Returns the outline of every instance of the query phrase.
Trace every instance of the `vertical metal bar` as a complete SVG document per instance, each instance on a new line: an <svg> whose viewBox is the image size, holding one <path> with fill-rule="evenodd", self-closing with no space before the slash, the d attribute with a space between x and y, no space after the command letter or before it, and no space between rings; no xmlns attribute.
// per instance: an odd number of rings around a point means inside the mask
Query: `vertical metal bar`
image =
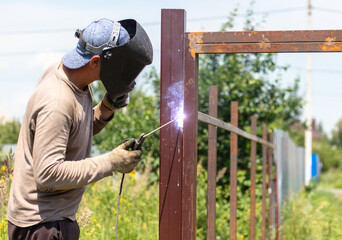
<svg viewBox="0 0 342 240"><path fill-rule="evenodd" d="M266 207L267 189L267 184L266 180L267 170L267 147L266 145L262 145L262 226L261 239L264 240L266 239ZM263 135L262 133L263 140L267 141L267 128L265 124L263 126Z"/></svg>
<svg viewBox="0 0 342 240"><path fill-rule="evenodd" d="M250 173L251 177L250 202L250 240L255 240L255 233L256 235L255 228L256 220L255 216L256 200L256 196L255 192L256 186L256 143L255 141L251 141L251 168ZM256 135L257 133L257 118L256 116L252 116L251 121L251 134Z"/></svg>
<svg viewBox="0 0 342 240"><path fill-rule="evenodd" d="M207 195L207 239L216 239L216 233L215 235L216 225L216 182L217 160L217 127L209 124L208 129L208 172ZM217 115L218 103L218 86L210 86L209 91L209 115L213 117L217 118L218 114Z"/></svg>
<svg viewBox="0 0 342 240"><path fill-rule="evenodd" d="M237 226L236 221L237 223L237 166L238 144L238 138L237 134L233 133L230 134L231 139L230 146L230 240L236 240ZM238 103L236 102L232 102L231 105L231 125L238 127Z"/></svg>
<svg viewBox="0 0 342 240"><path fill-rule="evenodd" d="M191 42L187 34L185 39L184 58L184 112L186 116L184 120L183 154L182 161L183 165L182 170L182 226L182 240L191 240L196 239L196 211L197 163L197 139L198 117L198 55L193 53L190 49Z"/></svg>
<svg viewBox="0 0 342 240"><path fill-rule="evenodd" d="M173 124L162 129L160 133L160 176L159 199L159 213L161 217L159 232L159 239L164 240L168 240L181 239L182 231L182 185L181 181L182 175L182 148L183 139L181 134L178 144L179 148L176 153L163 211L161 215L164 196L166 192L166 185L170 171L173 154L178 128ZM184 44L185 20L185 10L177 10L163 9L161 23L161 68L160 125L170 121L174 114L172 110L180 106L183 103L178 101L177 106L169 107L168 102L169 87L176 83L183 84Z"/></svg>
<svg viewBox="0 0 342 240"><path fill-rule="evenodd" d="M273 173L272 175L273 169L273 155L272 157L273 150L272 148L268 148L268 152L267 156L268 160L268 172L269 192L269 235L268 233L269 239L272 239L273 233L273 223L274 203L274 192ZM273 142L273 133L274 132L270 131L269 136L269 140L272 144Z"/></svg>

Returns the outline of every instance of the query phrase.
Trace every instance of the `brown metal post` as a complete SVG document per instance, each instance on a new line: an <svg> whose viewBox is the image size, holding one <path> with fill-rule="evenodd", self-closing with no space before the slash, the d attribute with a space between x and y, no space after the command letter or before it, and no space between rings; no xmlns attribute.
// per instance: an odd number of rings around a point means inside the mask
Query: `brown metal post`
<svg viewBox="0 0 342 240"><path fill-rule="evenodd" d="M183 136L181 133L178 145L168 187L167 196L166 193L166 186L170 172L171 164L178 130L177 125L173 124L160 130L160 176L159 199L159 211L160 217L159 240L176 240L181 239L183 230L182 219L182 191L183 186L182 182L183 152ZM183 85L184 67L184 43L185 21L185 10L175 10L163 9L161 23L161 79L160 112L160 124L163 124L171 120L174 115L174 109L182 104L182 100L176 104L177 106L170 107L168 97L170 86L176 83ZM165 197L165 204L163 202ZM162 212L162 205L164 207Z"/></svg>
<svg viewBox="0 0 342 240"><path fill-rule="evenodd" d="M237 226L237 171L237 166L238 144L238 135L234 133L231 133L230 138L231 136L230 149L230 240L236 240ZM238 127L238 103L236 102L231 102L231 125Z"/></svg>
<svg viewBox="0 0 342 240"><path fill-rule="evenodd" d="M216 225L216 182L217 160L217 127L209 124L208 127L208 172L207 195L207 239L216 239L216 233L215 235ZM217 115L218 103L218 86L210 86L209 91L209 115L213 117L217 118L218 114Z"/></svg>
<svg viewBox="0 0 342 240"><path fill-rule="evenodd" d="M255 216L256 200L256 196L255 192L256 186L256 143L255 141L251 141L251 168L250 173L251 177L250 202L250 240L255 240L255 233L256 235L255 228L256 220ZM252 116L251 121L251 134L256 135L257 133L257 118L256 116Z"/></svg>
<svg viewBox="0 0 342 240"><path fill-rule="evenodd" d="M197 164L197 139L198 117L198 55L193 53L189 48L192 43L188 37L185 38L184 59L184 112L186 116L184 120L183 154L182 161L183 164L182 171L182 240L192 240L196 239L196 210Z"/></svg>
<svg viewBox="0 0 342 240"><path fill-rule="evenodd" d="M273 169L273 158L272 153L273 155L273 150L272 148L268 148L268 152L267 156L268 160L268 172L269 192L269 235L268 233L269 239L272 239L273 233L273 223L274 203L274 192L273 173L272 175ZM273 142L273 133L274 132L270 131L269 136L269 141L272 142Z"/></svg>
<svg viewBox="0 0 342 240"><path fill-rule="evenodd" d="M262 145L262 230L261 239L264 240L266 239L266 207L267 189L267 184L266 180L267 172L267 147L266 145ZM267 128L265 124L263 126L263 134L262 136L265 141L267 141Z"/></svg>

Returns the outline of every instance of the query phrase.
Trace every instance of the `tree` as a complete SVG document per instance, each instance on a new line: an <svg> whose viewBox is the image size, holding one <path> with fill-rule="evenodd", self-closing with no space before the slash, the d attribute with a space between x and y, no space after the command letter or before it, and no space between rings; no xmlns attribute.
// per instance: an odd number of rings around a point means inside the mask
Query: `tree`
<svg viewBox="0 0 342 240"><path fill-rule="evenodd" d="M18 120L6 121L6 122L0 119L0 145L5 144L16 144L17 142L20 130L21 124Z"/></svg>
<svg viewBox="0 0 342 240"><path fill-rule="evenodd" d="M286 129L294 122L299 121L302 108L302 98L298 96L298 79L289 87L281 87L281 73L286 70L289 66L278 66L276 62L277 54L214 54L210 55L201 55L199 61L199 111L208 113L208 90L210 85L217 85L219 90L219 118L225 121L230 121L230 101L239 101L239 127L248 130L250 125L250 117L254 114L258 116L258 121L276 127ZM128 135L138 137L139 133L148 129L153 129L158 123L157 117L159 112L159 86L160 78L155 68L152 68L151 72L144 76L154 88L156 96L147 96L143 91L137 90L132 91L132 102L125 112L120 113L99 136L95 138L95 143L108 147L112 147ZM229 133L218 130L218 168L229 167ZM199 158L207 159L207 126L199 123L198 152ZM249 162L249 142L239 137L239 166L246 169ZM253 12L249 12L247 17L245 30L254 30L251 18ZM224 24L221 30L225 31L232 27L235 11L230 16L228 22ZM158 144L158 138L152 138L150 144ZM159 153L157 147L155 153L156 158ZM226 183L229 178L223 178ZM138 101L145 104L137 104ZM120 136L117 139L114 135ZM147 119L144 119L145 114Z"/></svg>
<svg viewBox="0 0 342 240"><path fill-rule="evenodd" d="M109 122L107 126L98 134L94 136L93 143L103 152L109 151L120 144L124 140L128 138L138 138L141 133L147 133L156 128L159 127L159 108L157 105L158 102L155 95L148 95L143 88L138 88L130 93L130 104L125 108L116 112L113 120ZM159 132L156 132L148 137L145 141L143 146L143 150L154 158L152 165L155 171L159 165ZM100 81L92 85L94 93L94 103L96 104L104 97L105 89ZM156 178L156 174L152 175ZM139 165L144 167L144 164Z"/></svg>
<svg viewBox="0 0 342 240"><path fill-rule="evenodd" d="M331 133L333 134L331 134L332 136L331 141L332 145L333 145L337 147L342 148L342 119L340 119L336 124L334 129L333 129Z"/></svg>

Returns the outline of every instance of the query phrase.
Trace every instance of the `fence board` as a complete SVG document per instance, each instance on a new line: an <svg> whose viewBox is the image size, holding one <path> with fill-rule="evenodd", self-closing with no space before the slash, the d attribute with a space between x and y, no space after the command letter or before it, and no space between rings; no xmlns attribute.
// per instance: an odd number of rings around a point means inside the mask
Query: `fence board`
<svg viewBox="0 0 342 240"><path fill-rule="evenodd" d="M208 172L207 195L207 239L216 239L216 233L215 235L216 225L216 183L217 161L217 126L208 125ZM213 117L217 118L218 98L218 86L210 86L209 91L209 115Z"/></svg>
<svg viewBox="0 0 342 240"><path fill-rule="evenodd" d="M231 132L230 137L230 193L230 240L236 240L237 225L236 220L237 222L237 168L238 146L238 135L235 133ZM238 127L238 103L236 102L231 102L231 120L232 126Z"/></svg>
<svg viewBox="0 0 342 240"><path fill-rule="evenodd" d="M256 187L256 141L251 140L251 167L250 174L251 182L250 199L251 197L250 204L250 240L255 240L255 233L256 235L255 228L256 220L255 216L256 202L256 197L255 193ZM257 118L256 116L252 116L251 121L251 131L252 135L256 135L257 127Z"/></svg>

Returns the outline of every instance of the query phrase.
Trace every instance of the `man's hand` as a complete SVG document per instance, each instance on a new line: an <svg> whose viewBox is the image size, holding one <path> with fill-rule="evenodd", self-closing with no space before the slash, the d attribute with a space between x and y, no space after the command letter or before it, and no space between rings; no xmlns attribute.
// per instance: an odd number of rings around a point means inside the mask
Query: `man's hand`
<svg viewBox="0 0 342 240"><path fill-rule="evenodd" d="M140 150L132 150L130 151L129 149L134 147L135 141L134 139L130 139L124 142L109 153L109 158L113 168L113 171L116 171L122 173L128 173L134 170L134 169L141 159L142 151Z"/></svg>
<svg viewBox="0 0 342 240"><path fill-rule="evenodd" d="M117 98L114 100L112 100L108 94L109 93L106 93L102 101L104 105L104 106L113 111L121 109L125 107L129 104L130 100L129 93L126 94Z"/></svg>

